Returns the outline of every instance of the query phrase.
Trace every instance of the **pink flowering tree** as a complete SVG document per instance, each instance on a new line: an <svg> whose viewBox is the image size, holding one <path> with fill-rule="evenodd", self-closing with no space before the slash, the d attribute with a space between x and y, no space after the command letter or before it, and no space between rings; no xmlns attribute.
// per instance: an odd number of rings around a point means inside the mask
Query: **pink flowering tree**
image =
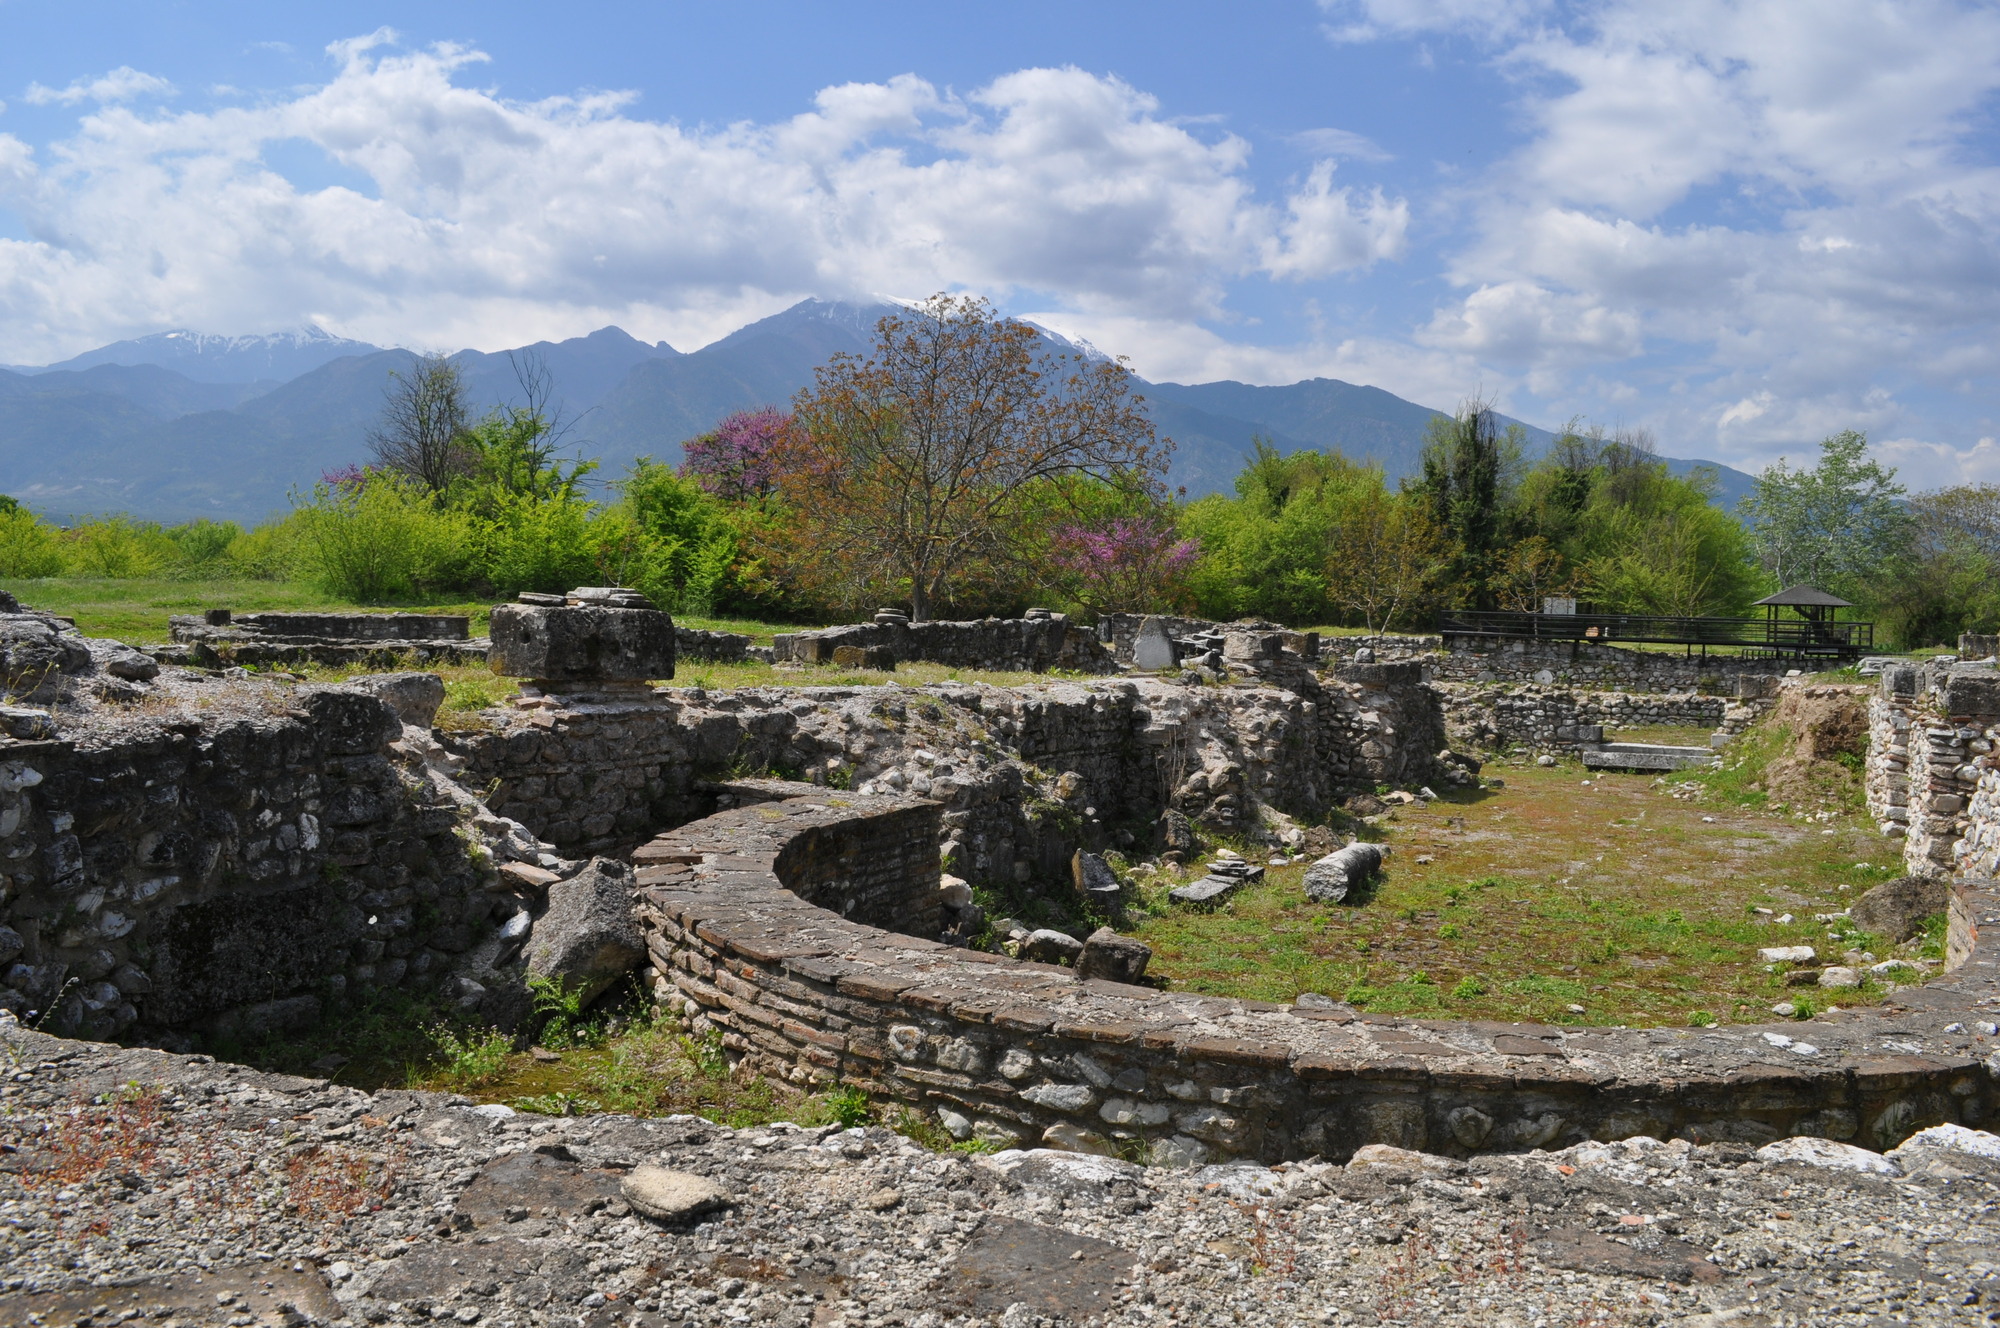
<svg viewBox="0 0 2000 1328"><path fill-rule="evenodd" d="M754 411L741 411L725 417L711 432L685 442L682 473L716 496L733 502L756 502L771 496L777 488L774 448L792 422L789 413L767 406Z"/></svg>
<svg viewBox="0 0 2000 1328"><path fill-rule="evenodd" d="M355 464L350 464L321 472L321 483L334 490L348 495L366 486L373 468Z"/></svg>
<svg viewBox="0 0 2000 1328"><path fill-rule="evenodd" d="M1078 600L1095 613L1145 612L1173 606L1185 597L1185 576L1200 554L1196 541L1177 538L1170 519L1164 513L1061 526L1052 532L1049 557L1052 569L1070 584Z"/></svg>

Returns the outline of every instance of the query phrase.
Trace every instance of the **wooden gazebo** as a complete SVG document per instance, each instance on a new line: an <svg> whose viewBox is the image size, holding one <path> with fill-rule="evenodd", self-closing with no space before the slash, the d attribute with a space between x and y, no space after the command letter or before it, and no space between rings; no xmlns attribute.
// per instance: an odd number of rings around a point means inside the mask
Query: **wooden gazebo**
<svg viewBox="0 0 2000 1328"><path fill-rule="evenodd" d="M1852 603L1812 585L1801 583L1787 587L1754 603L1767 609L1766 620L1775 635L1781 609L1791 608L1807 621L1805 633L1808 646L1819 643L1833 644L1841 636L1834 628L1837 613L1840 609L1853 607Z"/></svg>

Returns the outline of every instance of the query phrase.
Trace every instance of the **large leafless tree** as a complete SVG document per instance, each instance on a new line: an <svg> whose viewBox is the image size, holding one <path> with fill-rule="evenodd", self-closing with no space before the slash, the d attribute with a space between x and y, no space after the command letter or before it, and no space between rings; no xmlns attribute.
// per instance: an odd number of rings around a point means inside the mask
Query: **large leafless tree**
<svg viewBox="0 0 2000 1328"><path fill-rule="evenodd" d="M383 468L408 477L432 493L442 492L453 480L471 471L476 457L465 439L470 425L466 386L457 365L442 354L419 355L408 372L393 372L382 416L367 436L373 458Z"/></svg>

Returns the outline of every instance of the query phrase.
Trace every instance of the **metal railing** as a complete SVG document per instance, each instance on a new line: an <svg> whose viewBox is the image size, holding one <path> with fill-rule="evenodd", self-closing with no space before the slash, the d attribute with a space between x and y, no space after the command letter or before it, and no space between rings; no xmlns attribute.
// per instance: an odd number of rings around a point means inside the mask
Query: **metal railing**
<svg viewBox="0 0 2000 1328"><path fill-rule="evenodd" d="M1621 614L1548 614L1506 611L1446 611L1439 616L1439 633L1446 635L1472 635L1541 640L1741 647L1789 655L1845 657L1867 653L1873 649L1873 622L1817 622L1795 619L1698 617Z"/></svg>

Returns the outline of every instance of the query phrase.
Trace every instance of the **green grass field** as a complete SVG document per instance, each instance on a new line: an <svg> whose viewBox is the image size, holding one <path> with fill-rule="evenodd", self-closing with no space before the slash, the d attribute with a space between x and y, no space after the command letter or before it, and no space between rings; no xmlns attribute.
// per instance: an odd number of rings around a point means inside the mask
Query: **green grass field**
<svg viewBox="0 0 2000 1328"><path fill-rule="evenodd" d="M361 605L335 600L305 583L257 580L188 581L165 579L62 578L0 580L0 588L12 593L23 605L73 618L84 635L118 638L137 645L167 641L170 616L197 613L209 608L226 607L238 612L275 611L393 611L468 614L473 635L484 634L492 600L446 601L427 600ZM676 621L688 627L744 633L768 646L774 633L800 630L794 626L741 619L716 619L676 615Z"/></svg>
<svg viewBox="0 0 2000 1328"><path fill-rule="evenodd" d="M1838 912L1868 887L1901 873L1898 853L1856 812L1842 811L1825 821L1780 815L1717 792L1675 797L1673 782L1642 775L1591 772L1568 764L1499 768L1507 786L1396 809L1378 828L1393 853L1378 885L1359 904L1319 905L1305 899L1302 865L1276 869L1213 913L1186 911L1165 901L1166 890L1199 872L1157 877L1141 887L1150 907L1133 932L1155 948L1152 968L1174 988L1283 1002L1311 990L1382 1012L1603 1025L1768 1020L1774 1003L1868 1005L1882 994L1874 987L1836 991L1788 988L1755 960L1760 946L1811 944L1836 962L1847 947L1875 948L1871 937L1831 939L1814 914Z"/></svg>

